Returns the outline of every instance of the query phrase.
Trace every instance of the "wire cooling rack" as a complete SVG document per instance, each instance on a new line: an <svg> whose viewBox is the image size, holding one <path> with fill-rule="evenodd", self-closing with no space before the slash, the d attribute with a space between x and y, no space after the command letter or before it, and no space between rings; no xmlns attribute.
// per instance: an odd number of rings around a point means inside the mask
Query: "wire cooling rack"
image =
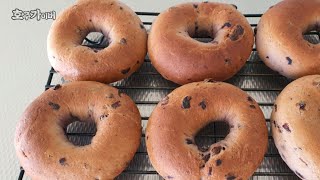
<svg viewBox="0 0 320 180"><path fill-rule="evenodd" d="M282 160L276 148L270 133L270 116L273 104L277 96L286 85L292 81L267 68L259 58L255 48L253 48L251 55L242 69L232 78L226 81L240 88L246 92L257 101L264 114L268 128L269 133L268 140L269 138L268 150L262 163L250 179L257 180L271 179L278 180L286 180L299 179L288 167ZM173 90L180 86L164 79L155 69L152 65L147 55L141 68L128 78L111 84L122 92L128 94L135 102L141 114L143 130L140 146L131 163L116 179L121 180L162 180L150 163L147 152L144 138L146 125L149 117L153 109L160 100ZM90 144L92 138L95 134L96 128L94 124L88 124L76 122L68 126L66 133L70 141L77 145L83 145ZM228 129L224 123L216 123L208 125L195 138L198 143L204 145L209 145L223 139L228 134ZM49 72L49 76L44 89L47 89L55 85L64 83L64 79L51 68ZM152 21L159 13L151 12L136 12L144 22L146 29L150 28ZM262 14L244 14L251 24L252 28L255 28ZM319 43L320 36L319 32L313 32L306 33L305 39L313 43ZM85 45L95 48L101 48L101 43L103 43L103 39L95 40L86 39ZM17 180L28 179L28 177L24 177L24 169L21 167L20 173Z"/></svg>

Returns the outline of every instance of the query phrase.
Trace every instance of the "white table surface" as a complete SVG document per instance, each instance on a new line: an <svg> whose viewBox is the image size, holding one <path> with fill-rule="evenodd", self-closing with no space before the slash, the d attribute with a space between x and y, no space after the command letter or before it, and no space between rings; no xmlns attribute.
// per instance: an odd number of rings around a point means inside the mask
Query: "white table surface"
<svg viewBox="0 0 320 180"><path fill-rule="evenodd" d="M50 11L54 10L58 13L64 8L76 2L72 0L59 1L27 0L0 1L0 24L1 39L0 48L1 52L0 63L0 119L1 123L0 128L0 179L17 179L19 172L19 164L15 154L13 142L15 127L23 111L30 102L44 91L44 86L46 82L50 65L47 58L46 47L46 39L52 20L41 20L15 21L11 20L12 12L16 7L22 10L32 10L38 8L42 11ZM154 11L158 12L178 3L191 1L175 0L123 0L123 2L130 6L134 11ZM236 4L241 12L246 13L263 13L272 5L280 1L278 0L219 0L219 2L224 2Z"/></svg>

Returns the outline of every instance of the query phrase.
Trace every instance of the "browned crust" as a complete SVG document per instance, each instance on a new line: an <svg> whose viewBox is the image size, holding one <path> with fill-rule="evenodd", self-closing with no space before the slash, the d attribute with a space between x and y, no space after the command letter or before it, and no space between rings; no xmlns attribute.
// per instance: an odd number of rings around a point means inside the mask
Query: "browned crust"
<svg viewBox="0 0 320 180"><path fill-rule="evenodd" d="M47 49L50 62L54 69L62 75L65 79L73 81L79 80L96 81L107 83L111 83L129 76L138 69L141 65L147 52L147 34L138 16L126 5L116 0L81 0L74 5L68 8L61 13L53 23L49 32L47 43ZM95 51L88 47L80 45L87 34L93 31L101 32L105 35L109 36L111 43L107 48L99 51Z"/></svg>
<svg viewBox="0 0 320 180"><path fill-rule="evenodd" d="M55 90L52 88L46 91L28 106L17 126L15 138L15 144L16 152L21 164L27 175L34 179L86 179L90 180L99 179L112 179L123 171L133 157L140 143L141 131L141 118L138 109L132 100L125 94L119 94L117 89L97 82L73 82L62 86ZM75 117L82 121L94 121L97 127L97 131L90 145L78 147L70 143L64 134L63 127L70 123L70 119Z"/></svg>
<svg viewBox="0 0 320 180"><path fill-rule="evenodd" d="M153 64L162 76L167 79L179 84L185 84L191 82L200 81L209 78L216 80L225 80L233 76L245 63L251 52L253 44L253 32L246 18L232 6L227 4L207 2L209 3L187 3L175 6L170 8L159 15L152 26L148 41L148 53ZM200 34L205 30L215 35L214 42L208 43L201 43L195 40L191 39L189 35Z"/></svg>
<svg viewBox="0 0 320 180"><path fill-rule="evenodd" d="M262 161L267 148L267 130L263 114L256 102L244 92L234 86L220 82L199 82L185 85L175 90L156 106L148 122L146 133L146 142L148 154L152 164L159 174L166 179L228 179L232 179L233 175L236 179L248 179L258 167ZM194 143L194 137L198 131L208 123L224 119L227 121L231 127L229 135L223 140L210 146L209 150L202 154Z"/></svg>
<svg viewBox="0 0 320 180"><path fill-rule="evenodd" d="M320 179L320 145L319 141L320 137L319 125L320 119L320 75L309 75L296 80L288 85L281 93L278 97L275 103L275 107L272 112L271 118L272 122L272 132L275 143L283 159L292 170L302 179Z"/></svg>
<svg viewBox="0 0 320 180"><path fill-rule="evenodd" d="M303 33L307 31L310 27L312 25L318 24L318 31L320 31L320 0L308 0L304 1L296 0L285 0L270 8L262 17L257 28L256 43L258 52L260 57L264 62L268 66L272 69L289 78L293 78L293 79L308 75L316 74L320 74L320 45L312 44L303 39Z"/></svg>

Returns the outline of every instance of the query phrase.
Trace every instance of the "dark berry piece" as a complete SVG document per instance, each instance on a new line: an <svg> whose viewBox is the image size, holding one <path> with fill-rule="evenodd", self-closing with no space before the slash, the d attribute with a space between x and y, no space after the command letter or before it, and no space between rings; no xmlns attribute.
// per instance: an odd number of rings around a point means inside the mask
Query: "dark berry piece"
<svg viewBox="0 0 320 180"><path fill-rule="evenodd" d="M277 111L277 104L274 104L274 109L276 113Z"/></svg>
<svg viewBox="0 0 320 180"><path fill-rule="evenodd" d="M53 90L57 90L61 88L62 86L59 84L58 84L54 86Z"/></svg>
<svg viewBox="0 0 320 180"><path fill-rule="evenodd" d="M203 110L206 109L207 105L206 107L206 103L205 100L204 100L200 102L199 105Z"/></svg>
<svg viewBox="0 0 320 180"><path fill-rule="evenodd" d="M292 60L290 57L286 57L287 62L288 60L288 65L291 65L293 61Z"/></svg>
<svg viewBox="0 0 320 180"><path fill-rule="evenodd" d="M49 102L48 105L52 107L51 108L55 110L59 110L60 109L60 105L52 102Z"/></svg>
<svg viewBox="0 0 320 180"><path fill-rule="evenodd" d="M247 99L249 102L253 102L253 98L249 96L248 95Z"/></svg>
<svg viewBox="0 0 320 180"><path fill-rule="evenodd" d="M187 96L183 99L182 103L182 107L183 109L187 109L190 108L190 100L193 99L189 96Z"/></svg>
<svg viewBox="0 0 320 180"><path fill-rule="evenodd" d="M210 152L208 155L207 153L204 157L203 155L203 158L202 158L205 163L209 161L210 157Z"/></svg>
<svg viewBox="0 0 320 180"><path fill-rule="evenodd" d="M290 128L288 124L289 123L285 123L285 125L284 123L282 127L288 132L291 132Z"/></svg>
<svg viewBox="0 0 320 180"><path fill-rule="evenodd" d="M114 103L110 106L115 109L121 106L120 101L118 101Z"/></svg>
<svg viewBox="0 0 320 180"><path fill-rule="evenodd" d="M226 27L230 28L232 26L230 22L226 22L221 28L222 29Z"/></svg>
<svg viewBox="0 0 320 180"><path fill-rule="evenodd" d="M208 176L211 176L212 174L212 167L209 167Z"/></svg>
<svg viewBox="0 0 320 180"><path fill-rule="evenodd" d="M225 64L227 65L231 64L231 59L225 59Z"/></svg>
<svg viewBox="0 0 320 180"><path fill-rule="evenodd" d="M257 108L253 105L248 106L253 109L255 109Z"/></svg>
<svg viewBox="0 0 320 180"><path fill-rule="evenodd" d="M193 6L194 8L198 8L198 5L197 4L193 4Z"/></svg>
<svg viewBox="0 0 320 180"><path fill-rule="evenodd" d="M216 166L220 166L222 164L222 160L221 159L217 159L219 160L216 160Z"/></svg>
<svg viewBox="0 0 320 180"><path fill-rule="evenodd" d="M64 158L59 159L59 163L64 166L65 164L66 166L66 158L62 157Z"/></svg>
<svg viewBox="0 0 320 180"><path fill-rule="evenodd" d="M238 40L240 36L244 34L244 30L242 26L238 25L237 25L235 29L231 34L229 37L232 41L237 41Z"/></svg>
<svg viewBox="0 0 320 180"><path fill-rule="evenodd" d="M215 155L216 155L220 153L222 149L222 147L221 146L217 146L215 147L211 150L214 156Z"/></svg>
<svg viewBox="0 0 320 180"><path fill-rule="evenodd" d="M277 121L273 120L274 127L276 128L276 122Z"/></svg>
<svg viewBox="0 0 320 180"><path fill-rule="evenodd" d="M304 111L306 107L306 103L304 101L300 101L302 102L297 103L297 105L299 108L299 109Z"/></svg>

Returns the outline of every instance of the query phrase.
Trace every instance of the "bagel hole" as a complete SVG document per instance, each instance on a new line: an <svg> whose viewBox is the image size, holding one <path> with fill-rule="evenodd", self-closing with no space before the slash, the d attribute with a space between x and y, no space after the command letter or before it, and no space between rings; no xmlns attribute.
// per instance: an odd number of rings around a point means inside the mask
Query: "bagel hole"
<svg viewBox="0 0 320 180"><path fill-rule="evenodd" d="M193 39L200 42L205 43L209 43L213 41L213 38L209 37L194 37Z"/></svg>
<svg viewBox="0 0 320 180"><path fill-rule="evenodd" d="M209 43L214 41L214 37L212 32L210 32L207 30L197 30L196 32L192 32L188 31L188 35L195 40L199 42L205 43Z"/></svg>
<svg viewBox="0 0 320 180"><path fill-rule="evenodd" d="M91 141L92 139L95 135L97 130L95 122L91 121L85 121L87 122L77 120L67 125L66 129L65 127L65 132L68 139L73 145L78 146L85 146L91 144Z"/></svg>
<svg viewBox="0 0 320 180"><path fill-rule="evenodd" d="M199 130L195 137L195 143L198 147L199 149L201 148L205 148L205 149L209 147L213 144L225 139L225 137L229 134L230 130L230 127L228 123L224 121L217 121L209 124Z"/></svg>
<svg viewBox="0 0 320 180"><path fill-rule="evenodd" d="M96 52L101 50L109 46L110 42L109 38L106 36L101 32L89 32L83 40L82 43L83 46L86 46L90 48L94 51Z"/></svg>
<svg viewBox="0 0 320 180"><path fill-rule="evenodd" d="M315 24L310 26L307 30L307 31L303 33L303 36L305 40L312 44L319 44L320 42L320 22L319 24Z"/></svg>

